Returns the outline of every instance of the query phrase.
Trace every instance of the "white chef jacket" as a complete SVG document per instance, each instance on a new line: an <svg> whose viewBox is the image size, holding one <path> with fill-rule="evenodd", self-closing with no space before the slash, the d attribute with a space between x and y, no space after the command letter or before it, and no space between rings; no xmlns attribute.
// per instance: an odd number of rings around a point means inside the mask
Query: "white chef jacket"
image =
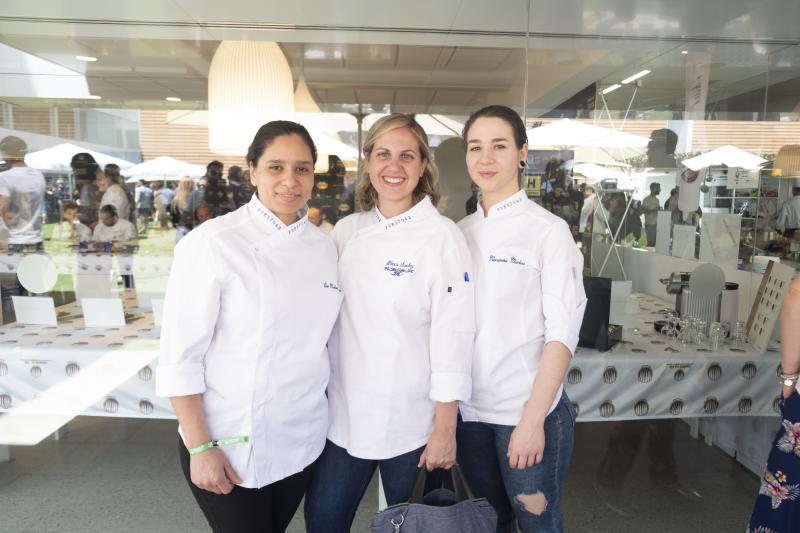
<svg viewBox="0 0 800 533"><path fill-rule="evenodd" d="M138 234L134 225L129 221L121 217L119 217L113 226L106 226L102 221L98 222L92 235L92 240L100 242L123 241L134 241L138 239Z"/></svg>
<svg viewBox="0 0 800 533"><path fill-rule="evenodd" d="M782 231L790 229L800 229L800 196L794 196L783 205L778 216L776 227Z"/></svg>
<svg viewBox="0 0 800 533"><path fill-rule="evenodd" d="M337 281L336 251L331 239L307 222L307 216L287 227L254 196L249 203L235 211L208 221L187 235L177 244L165 299L156 392L167 397L200 394L211 439L248 436L251 441L219 448L243 480L241 487L260 488L303 470L322 453L328 425L328 409L325 391L329 376L329 363L326 345L343 297Z"/></svg>
<svg viewBox="0 0 800 533"><path fill-rule="evenodd" d="M471 390L470 369L474 336L474 297L471 278L469 252L462 234L453 222L439 214L426 196L408 211L392 218L385 219L377 209L347 216L336 224L332 235L339 251L339 272L344 302L330 342L332 369L328 391L331 421L328 438L353 456L366 459L387 459L412 451L425 444L433 428L435 402L467 401Z"/></svg>
<svg viewBox="0 0 800 533"><path fill-rule="evenodd" d="M554 341L562 342L574 355L586 302L582 279L583 259L575 244L568 226L564 221L528 199L524 191L519 192L491 208L485 218L482 208L459 222L471 251L475 276L477 330L472 371L473 390L471 399L461 404L461 413L464 420L517 426L531 392L545 344ZM562 386L556 394L550 412L555 408L561 396Z"/></svg>

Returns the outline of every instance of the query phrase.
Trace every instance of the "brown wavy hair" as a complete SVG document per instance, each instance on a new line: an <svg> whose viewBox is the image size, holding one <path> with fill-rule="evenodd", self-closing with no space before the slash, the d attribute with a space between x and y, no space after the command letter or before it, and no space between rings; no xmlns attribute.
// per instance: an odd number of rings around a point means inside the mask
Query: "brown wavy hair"
<svg viewBox="0 0 800 533"><path fill-rule="evenodd" d="M434 206L438 205L440 194L438 188L439 173L435 163L432 158L432 153L429 147L427 135L422 127L417 123L413 114L393 113L376 121L367 133L362 150L364 156L360 162L355 193L356 205L359 210L364 211L372 209L377 203L377 192L371 183L368 171L369 159L377 141L382 135L399 128L408 128L418 141L418 148L421 156L426 162L422 175L417 186L413 192L413 199L414 205L428 195Z"/></svg>

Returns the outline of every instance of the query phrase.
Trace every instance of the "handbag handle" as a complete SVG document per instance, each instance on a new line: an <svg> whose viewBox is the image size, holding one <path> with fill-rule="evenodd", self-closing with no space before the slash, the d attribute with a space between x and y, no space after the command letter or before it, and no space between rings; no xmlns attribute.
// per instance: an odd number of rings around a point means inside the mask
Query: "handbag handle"
<svg viewBox="0 0 800 533"><path fill-rule="evenodd" d="M443 479L443 485L453 491L458 502L475 499L473 494L458 464L454 464L450 469L446 469ZM427 478L427 469L421 468L416 481L410 498L408 503L422 503L424 495L425 486Z"/></svg>

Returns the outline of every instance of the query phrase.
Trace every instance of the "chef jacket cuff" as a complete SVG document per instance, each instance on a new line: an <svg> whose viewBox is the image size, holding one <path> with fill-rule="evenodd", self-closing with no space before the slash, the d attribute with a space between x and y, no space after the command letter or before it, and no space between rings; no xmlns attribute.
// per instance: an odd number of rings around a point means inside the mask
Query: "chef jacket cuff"
<svg viewBox="0 0 800 533"><path fill-rule="evenodd" d="M204 365L197 363L191 364L162 364L157 367L156 372L156 394L161 397L166 397L185 396L204 393L206 389L204 375Z"/></svg>
<svg viewBox="0 0 800 533"><path fill-rule="evenodd" d="M549 328L545 333L545 344L555 341L559 342L565 346L569 351L571 356L574 356L578 341L579 336L577 331L571 333L568 327L561 327L559 328Z"/></svg>
<svg viewBox="0 0 800 533"><path fill-rule="evenodd" d="M430 399L435 402L439 402L446 403L456 401L466 402L471 398L472 384L471 377L467 374L455 372L433 372L431 375L431 380Z"/></svg>

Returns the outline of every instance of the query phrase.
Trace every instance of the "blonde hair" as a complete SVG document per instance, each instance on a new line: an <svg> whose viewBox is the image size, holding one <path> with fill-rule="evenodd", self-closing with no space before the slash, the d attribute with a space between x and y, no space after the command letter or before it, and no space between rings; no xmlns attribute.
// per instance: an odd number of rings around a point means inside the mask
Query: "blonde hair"
<svg viewBox="0 0 800 533"><path fill-rule="evenodd" d="M366 211L372 209L377 203L378 195L371 183L368 168L369 159L378 139L385 134L398 128L408 128L418 142L418 147L421 157L425 159L426 163L418 184L413 193L413 200L415 204L428 195L434 206L438 205L440 197L438 189L438 180L439 172L432 158L432 154L428 144L428 137L424 130L416 121L413 114L393 113L376 121L367 133L362 150L364 155L359 165L358 176L355 193L356 205L359 210Z"/></svg>
<svg viewBox="0 0 800 533"><path fill-rule="evenodd" d="M188 205L189 196L191 192L195 190L195 184L191 177L182 177L178 185L173 203L176 206L181 210L186 210Z"/></svg>

